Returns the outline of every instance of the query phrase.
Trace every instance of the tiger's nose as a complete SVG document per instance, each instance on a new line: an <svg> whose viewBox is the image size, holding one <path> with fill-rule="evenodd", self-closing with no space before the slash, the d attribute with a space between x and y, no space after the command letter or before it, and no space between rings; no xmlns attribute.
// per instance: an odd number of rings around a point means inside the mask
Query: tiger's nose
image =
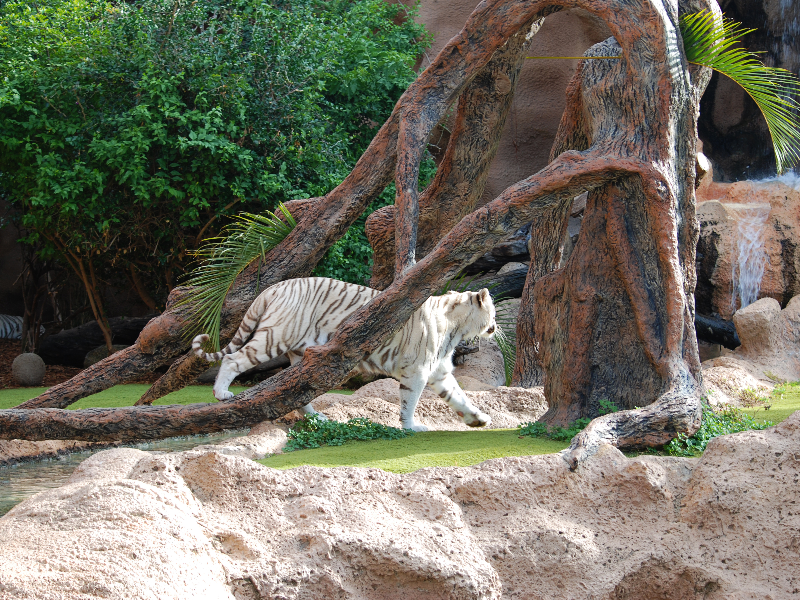
<svg viewBox="0 0 800 600"><path fill-rule="evenodd" d="M490 334L494 333L495 329L495 325L493 324L487 329L486 333L489 334Z"/></svg>

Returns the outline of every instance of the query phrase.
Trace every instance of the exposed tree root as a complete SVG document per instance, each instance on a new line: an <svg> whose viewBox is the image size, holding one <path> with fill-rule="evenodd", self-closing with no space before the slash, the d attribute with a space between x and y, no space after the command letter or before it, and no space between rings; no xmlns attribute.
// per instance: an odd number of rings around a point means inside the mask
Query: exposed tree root
<svg viewBox="0 0 800 600"><path fill-rule="evenodd" d="M627 410L609 414L596 418L572 440L570 447L561 454L573 470L583 461L597 451L602 444L610 444L618 448L631 450L658 447L665 445L679 434L693 433L700 427L702 412L699 389L693 376L686 371L681 378L675 378L674 388L662 395L656 402L637 410Z"/></svg>

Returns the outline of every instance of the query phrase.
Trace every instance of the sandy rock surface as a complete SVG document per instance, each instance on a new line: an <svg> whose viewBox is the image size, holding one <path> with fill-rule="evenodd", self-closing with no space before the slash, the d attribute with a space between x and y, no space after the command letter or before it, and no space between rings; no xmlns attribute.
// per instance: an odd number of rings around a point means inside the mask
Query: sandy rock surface
<svg viewBox="0 0 800 600"><path fill-rule="evenodd" d="M800 379L800 296L795 296L782 311L777 301L771 298L763 298L735 313L733 320L740 338L742 345L734 351L723 350L722 356L703 362L704 369L712 367L724 367L740 369L769 385L778 381L795 381Z"/></svg>
<svg viewBox="0 0 800 600"><path fill-rule="evenodd" d="M323 412L330 420L345 421L357 417L364 417L376 422L395 427L400 427L400 408L399 383L393 379L386 378L367 384L349 396L338 394L325 394L317 398L313 404L316 410ZM493 418L489 428L515 428L521 423L537 420L548 409L542 387L528 389L520 388L498 387L480 391L464 391L474 404ZM452 410L445 402L429 389L425 387L415 413L417 419L432 430L456 430L463 431L471 429Z"/></svg>
<svg viewBox="0 0 800 600"><path fill-rule="evenodd" d="M495 340L480 340L480 350L473 354L468 354L463 357L463 362L455 367L454 375L459 381L465 377L473 379L492 387L505 385L505 375L502 354Z"/></svg>
<svg viewBox="0 0 800 600"><path fill-rule="evenodd" d="M302 467L288 471L271 470L245 458L200 451L155 455L129 448L101 452L83 463L66 486L40 494L20 504L0 520L0 598L304 598L429 598L706 599L788 599L800 590L800 487L800 413L775 428L714 439L701 459L646 457L629 459L608 445L573 474L559 455L497 459L472 468L432 468L401 476L374 469Z"/></svg>
<svg viewBox="0 0 800 600"><path fill-rule="evenodd" d="M711 366L703 369L703 381L710 404L714 406L721 405L742 406L746 405L751 401L754 394L760 396L768 396L771 391L772 387L759 380L742 368L734 366Z"/></svg>

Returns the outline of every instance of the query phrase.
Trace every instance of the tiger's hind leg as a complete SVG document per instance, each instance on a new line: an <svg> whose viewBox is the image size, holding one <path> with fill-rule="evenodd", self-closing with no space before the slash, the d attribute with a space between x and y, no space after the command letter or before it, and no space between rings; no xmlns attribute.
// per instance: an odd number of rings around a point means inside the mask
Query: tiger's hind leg
<svg viewBox="0 0 800 600"><path fill-rule="evenodd" d="M224 401L229 400L235 396L228 388L235 378L242 372L248 369L253 365L249 365L244 368L240 368L239 363L242 358L240 355L244 349L243 347L241 350L223 357L215 382L213 389L213 394L218 401Z"/></svg>
<svg viewBox="0 0 800 600"><path fill-rule="evenodd" d="M244 345L237 351L223 357L213 388L214 396L220 401L230 400L235 395L227 389L238 375L283 353L279 348L257 349L256 344L251 341Z"/></svg>
<svg viewBox="0 0 800 600"><path fill-rule="evenodd" d="M319 420L326 421L328 420L326 416L322 413L315 410L313 407L311 402L307 403L301 410L307 415L318 415ZM302 361L302 352L299 353L294 351L291 351L286 353L286 354L290 361L290 365L293 366L297 364Z"/></svg>
<svg viewBox="0 0 800 600"><path fill-rule="evenodd" d="M444 399L455 412L461 417L465 424L471 427L482 427L491 424L491 417L472 404L469 399L460 387L452 373L443 374L437 371L431 377L428 383L440 397Z"/></svg>
<svg viewBox="0 0 800 600"><path fill-rule="evenodd" d="M409 377L399 377L400 387L401 410L400 415L402 427L417 432L429 431L428 427L416 421L414 417L414 413L420 397L425 386L425 379L417 373Z"/></svg>

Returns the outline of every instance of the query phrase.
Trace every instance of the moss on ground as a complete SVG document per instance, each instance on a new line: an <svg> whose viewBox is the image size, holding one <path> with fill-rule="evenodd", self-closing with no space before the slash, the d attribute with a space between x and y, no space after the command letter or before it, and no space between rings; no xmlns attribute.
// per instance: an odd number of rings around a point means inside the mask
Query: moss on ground
<svg viewBox="0 0 800 600"><path fill-rule="evenodd" d="M754 419L760 422L770 421L776 424L783 421L796 411L800 409L800 382L793 382L780 385L775 388L768 399L764 402L752 407L743 409L744 412L754 417Z"/></svg>
<svg viewBox="0 0 800 600"><path fill-rule="evenodd" d="M496 429L491 430L459 432L445 431L418 433L410 437L397 440L375 440L359 442L348 442L341 446L324 446L320 448L298 451L269 457L257 462L273 468L284 469L305 465L326 467L345 466L372 467L398 473L404 473L431 466L470 466L492 458L546 454L557 452L567 447L569 443L529 437L520 437L517 429Z"/></svg>

